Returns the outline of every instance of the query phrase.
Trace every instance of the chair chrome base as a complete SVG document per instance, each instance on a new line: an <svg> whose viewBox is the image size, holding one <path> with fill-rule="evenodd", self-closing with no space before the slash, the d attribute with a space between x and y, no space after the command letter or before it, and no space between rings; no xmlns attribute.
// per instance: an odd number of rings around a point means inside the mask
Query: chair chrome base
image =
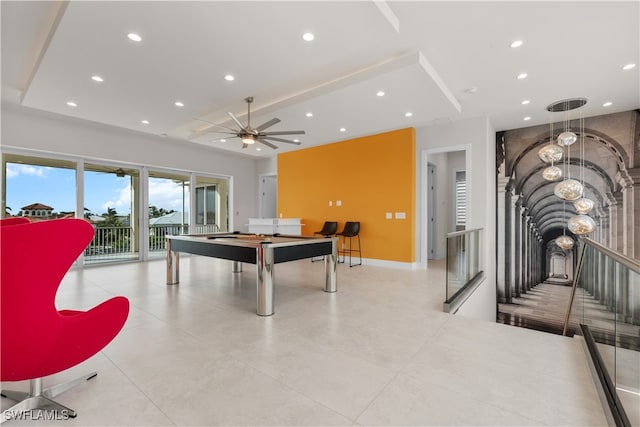
<svg viewBox="0 0 640 427"><path fill-rule="evenodd" d="M30 412L36 410L42 410L54 413L55 418L47 417L37 417L42 420L75 418L78 414L71 409L53 400L52 399L76 386L97 376L97 372L91 373L67 382L53 386L43 390L42 387L42 378L32 379L30 382L30 391L26 392L7 390L2 390L1 395L19 403L2 412L0 423L14 419L24 419L25 417L32 416Z"/></svg>

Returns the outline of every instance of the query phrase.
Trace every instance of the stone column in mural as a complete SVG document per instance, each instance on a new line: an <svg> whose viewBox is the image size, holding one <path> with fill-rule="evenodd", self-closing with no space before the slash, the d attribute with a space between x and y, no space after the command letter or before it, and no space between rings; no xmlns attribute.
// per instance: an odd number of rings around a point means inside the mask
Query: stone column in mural
<svg viewBox="0 0 640 427"><path fill-rule="evenodd" d="M522 280L521 273L522 275L522 245L521 241L522 221L522 198L520 194L515 202L514 223L514 283L515 297L518 298L521 296Z"/></svg>
<svg viewBox="0 0 640 427"><path fill-rule="evenodd" d="M532 287L532 268L533 264L532 259L532 249L534 244L533 229L533 219L530 215L527 218L527 254L526 252L527 260L527 268L526 287L529 291Z"/></svg>
<svg viewBox="0 0 640 427"><path fill-rule="evenodd" d="M635 218L637 209L640 209L640 168L628 169L625 177L620 176L620 174L616 177L619 183L622 187L622 192L623 218L622 222L624 230L624 254L631 258L640 259L640 222Z"/></svg>
<svg viewBox="0 0 640 427"><path fill-rule="evenodd" d="M497 299L499 303L512 303L511 293L510 266L511 262L509 254L511 250L510 237L510 212L512 188L509 177L498 177L497 212L500 226L497 227L498 236L497 267Z"/></svg>
<svg viewBox="0 0 640 427"><path fill-rule="evenodd" d="M610 209L609 213L610 217L611 239L611 248L616 251L623 253L624 251L624 225L623 220L624 216L623 201L623 196L622 192L618 191L612 194L612 199L610 199Z"/></svg>
<svg viewBox="0 0 640 427"><path fill-rule="evenodd" d="M609 215L606 211L602 209L598 209L598 213L600 220L600 225L599 229L600 231L600 235L599 240L602 245L609 247L610 241L609 243L610 234Z"/></svg>
<svg viewBox="0 0 640 427"><path fill-rule="evenodd" d="M528 288L527 287L527 277L528 261L527 257L528 235L528 223L527 208L524 206L521 219L521 261L521 289L522 293L526 293Z"/></svg>

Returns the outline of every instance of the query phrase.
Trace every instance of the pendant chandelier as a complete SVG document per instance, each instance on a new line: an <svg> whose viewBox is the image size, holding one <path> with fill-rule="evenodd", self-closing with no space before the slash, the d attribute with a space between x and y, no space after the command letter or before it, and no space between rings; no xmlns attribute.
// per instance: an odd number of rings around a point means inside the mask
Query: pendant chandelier
<svg viewBox="0 0 640 427"><path fill-rule="evenodd" d="M567 225L568 229L573 233L578 235L582 235L591 233L595 229L596 225L594 220L590 216L581 214L572 217L568 219Z"/></svg>
<svg viewBox="0 0 640 427"><path fill-rule="evenodd" d="M574 240L570 237L563 234L555 239L555 243L562 249L567 250L571 249L574 245Z"/></svg>
<svg viewBox="0 0 640 427"><path fill-rule="evenodd" d="M555 243L561 248L565 250L571 249L574 244L574 239L566 235L566 227L574 234L579 235L589 234L595 230L596 224L592 217L587 215L594 207L594 201L584 196L584 119L581 113L578 122L578 134L572 130L568 112L581 107L588 101L584 98L575 98L555 102L547 107L548 112L567 112L563 130L556 138L554 143L553 120L550 120L550 142L538 151L538 156L543 162L552 164L543 170L542 177L548 181L557 181L563 177L565 178L554 186L554 194L563 200L563 221L565 221L565 206L567 201L572 201L577 214L568 219L563 226L563 234L555 239ZM580 165L580 180L571 178L571 146L579 141ZM553 164L564 159L563 170Z"/></svg>

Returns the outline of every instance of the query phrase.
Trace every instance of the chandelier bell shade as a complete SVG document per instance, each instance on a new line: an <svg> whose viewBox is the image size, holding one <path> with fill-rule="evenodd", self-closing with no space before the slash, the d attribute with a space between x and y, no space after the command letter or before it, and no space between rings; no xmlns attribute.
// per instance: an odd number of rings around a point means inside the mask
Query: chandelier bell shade
<svg viewBox="0 0 640 427"><path fill-rule="evenodd" d="M553 182L554 181L558 181L563 175L562 169L556 166L549 166L542 171L542 176L545 180Z"/></svg>
<svg viewBox="0 0 640 427"><path fill-rule="evenodd" d="M556 245L560 247L562 249L567 250L571 249L574 245L574 241L571 237L564 235L560 235L562 236L558 236L555 240Z"/></svg>
<svg viewBox="0 0 640 427"><path fill-rule="evenodd" d="M561 133L560 134L557 139L558 145L566 147L570 146L575 143L578 139L577 135L574 132L570 131L565 131Z"/></svg>
<svg viewBox="0 0 640 427"><path fill-rule="evenodd" d="M558 162L563 159L564 151L561 146L548 144L543 147L538 151L538 155L541 160L546 163L553 163Z"/></svg>
<svg viewBox="0 0 640 427"><path fill-rule="evenodd" d="M583 185L579 181L572 179L566 179L556 184L554 190L554 194L564 200L573 201L578 199L582 196L583 190Z"/></svg>
<svg viewBox="0 0 640 427"><path fill-rule="evenodd" d="M595 221L591 217L587 215L582 214L571 217L567 222L567 226L569 230L575 234L579 235L583 235L588 234L594 231L596 226Z"/></svg>
<svg viewBox="0 0 640 427"><path fill-rule="evenodd" d="M581 197L573 202L575 208L577 213L580 214L586 214L590 212L591 212L594 207L594 202L590 199L583 197Z"/></svg>

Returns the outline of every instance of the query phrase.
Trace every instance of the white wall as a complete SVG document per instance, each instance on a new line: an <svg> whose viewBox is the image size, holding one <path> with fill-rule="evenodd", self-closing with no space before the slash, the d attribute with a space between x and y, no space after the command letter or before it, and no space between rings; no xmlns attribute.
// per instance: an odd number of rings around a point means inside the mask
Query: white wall
<svg viewBox="0 0 640 427"><path fill-rule="evenodd" d="M277 155L274 155L268 158L264 158L257 161L257 174L277 174Z"/></svg>
<svg viewBox="0 0 640 427"><path fill-rule="evenodd" d="M468 120L420 128L416 128L417 172L417 181L416 189L418 199L416 217L417 246L416 251L419 260L425 260L427 255L422 253L424 230L422 223L425 216L422 211L427 207L423 200L425 177L422 173L425 155L428 151L436 152L457 151L466 147L468 205L468 229L484 228L484 241L483 262L486 279L458 313L463 316L494 321L496 317L496 253L495 228L496 214L495 201L496 194L495 173L495 130L486 118L477 118Z"/></svg>
<svg viewBox="0 0 640 427"><path fill-rule="evenodd" d="M258 216L258 197L257 160L253 158L226 152L184 141L132 131L125 129L14 106L2 105L1 150L30 150L35 155L42 153L113 162L191 172L232 176L233 211L231 221L234 229L245 230L248 218Z"/></svg>

